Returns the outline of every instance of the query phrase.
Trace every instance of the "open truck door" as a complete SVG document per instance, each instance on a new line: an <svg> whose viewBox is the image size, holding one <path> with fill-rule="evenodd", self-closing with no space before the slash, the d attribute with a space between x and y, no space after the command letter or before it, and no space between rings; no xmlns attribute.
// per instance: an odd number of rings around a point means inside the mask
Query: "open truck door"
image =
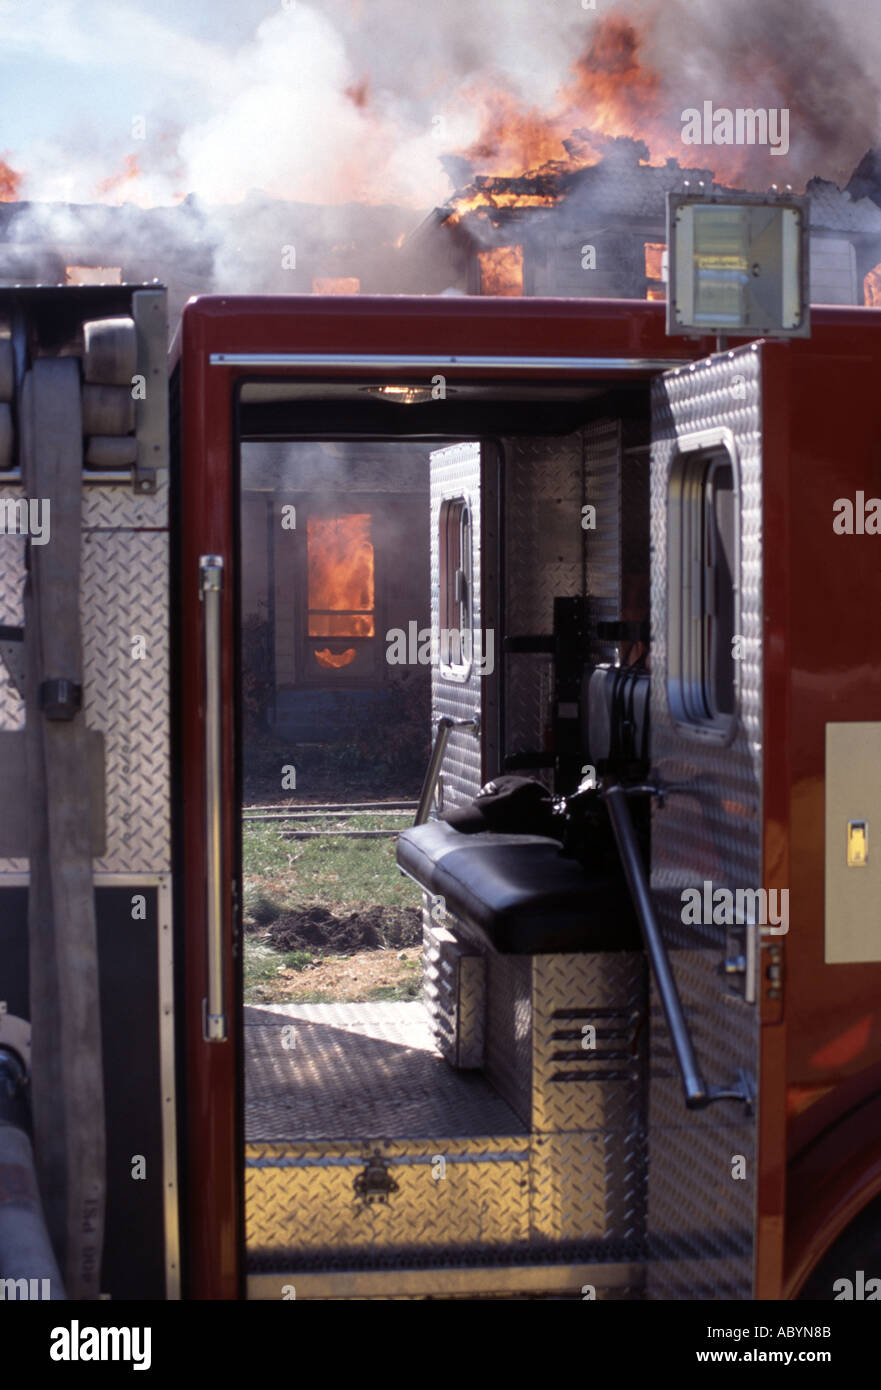
<svg viewBox="0 0 881 1390"><path fill-rule="evenodd" d="M789 350L763 341L657 376L652 395L651 524L651 782L651 900L683 1016L671 1020L661 1001L655 970L651 990L651 1061L648 1097L648 1296L663 1298L757 1298L757 1278L779 1277L783 1172L760 1148L771 1146L786 1102L782 1062L780 962L789 920L778 911L789 880L782 760L787 745L786 650L768 634L785 632L787 520L781 501L786 473ZM770 583L765 558L774 555L775 575Z"/></svg>
<svg viewBox="0 0 881 1390"><path fill-rule="evenodd" d="M869 530L834 546L838 563L817 569L810 544L829 534L838 496L872 489L881 429L876 318L868 311L823 309L810 341L754 344L709 356L710 341L672 349L656 306L626 303L302 300L197 302L183 316L178 695L185 972L188 1293L202 1297L473 1296L782 1298L798 1290L829 1245L879 1192L869 1111L877 1106L875 1005L880 954L858 867L823 906L823 885L838 882L840 835L874 815L852 801L861 740L874 736L878 682L853 677L854 653L878 597ZM315 1062L314 1105L298 1130L247 1133L242 1075L248 1049L242 1015L236 618L240 586L236 476L243 441L393 440L435 455L430 545L437 553L435 627L461 630L480 575L480 629L495 629L495 674L470 693L461 650L448 649L433 676L435 718L453 721L442 796L460 807L485 777L532 770L566 798L592 766L618 833L622 861L587 874L546 835L461 836L435 819L399 836L398 862L423 888L427 962L452 989L425 992L441 1043L360 1035L323 1044L332 1019L307 1019L309 1047L275 1059L285 1106L303 1101L296 1071ZM632 739L650 676L650 756L638 775L599 763ZM354 1061L371 1057L385 1088L380 1108L348 1107ZM811 407L828 390L847 398L847 449L840 448L840 421ZM529 354L506 351L514 316L529 325ZM427 385L439 367L448 375L449 399L435 402ZM859 612L847 603L855 586L868 600ZM440 588L442 519L448 581ZM396 1101L417 1094L416 1119Z"/></svg>

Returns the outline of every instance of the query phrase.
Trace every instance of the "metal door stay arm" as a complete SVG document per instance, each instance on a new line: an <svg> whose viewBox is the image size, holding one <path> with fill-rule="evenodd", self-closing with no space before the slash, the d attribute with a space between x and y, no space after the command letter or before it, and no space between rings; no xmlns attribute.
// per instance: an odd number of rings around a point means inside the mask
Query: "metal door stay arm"
<svg viewBox="0 0 881 1390"><path fill-rule="evenodd" d="M628 790L620 784L606 783L601 792L608 810L618 849L660 998L683 1086L686 1107L697 1111L718 1100L737 1100L744 1104L748 1113L752 1112L754 1090L749 1077L741 1070L735 1083L727 1087L708 1086L703 1077L684 1014L667 952L657 921L627 800Z"/></svg>

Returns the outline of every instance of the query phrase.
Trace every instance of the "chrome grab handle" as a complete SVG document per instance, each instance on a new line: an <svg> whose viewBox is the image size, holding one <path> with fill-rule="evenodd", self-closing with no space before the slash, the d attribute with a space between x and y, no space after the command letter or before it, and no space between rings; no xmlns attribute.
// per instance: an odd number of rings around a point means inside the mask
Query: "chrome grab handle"
<svg viewBox="0 0 881 1390"><path fill-rule="evenodd" d="M609 816L667 1026L683 1089L687 1109L700 1110L719 1100L741 1100L750 1114L754 1097L750 1079L741 1070L735 1083L727 1088L709 1086L705 1081L695 1052L667 952L655 914L650 889L643 866L638 842L627 800L628 790L642 794L649 790L657 795L657 788L640 786L628 789L616 783L606 783L601 792Z"/></svg>
<svg viewBox="0 0 881 1390"><path fill-rule="evenodd" d="M205 825L207 884L206 910L207 928L207 997L203 1002L203 1036L207 1042L225 1041L227 1037L227 1021L224 1009L223 929L222 781L221 666L221 617L224 565L223 557L203 554L199 559L200 582L200 599L203 604L202 620L204 689Z"/></svg>
<svg viewBox="0 0 881 1390"><path fill-rule="evenodd" d="M414 825L419 825L427 822L448 740L451 732L456 729L469 729L477 736L480 731L480 716L459 720L445 716L439 719L434 744L419 799Z"/></svg>

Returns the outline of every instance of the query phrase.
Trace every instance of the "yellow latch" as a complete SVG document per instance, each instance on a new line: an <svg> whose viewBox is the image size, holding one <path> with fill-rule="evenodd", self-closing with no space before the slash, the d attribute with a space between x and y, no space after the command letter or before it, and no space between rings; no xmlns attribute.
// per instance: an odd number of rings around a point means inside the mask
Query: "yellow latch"
<svg viewBox="0 0 881 1390"><path fill-rule="evenodd" d="M848 821L847 830L847 867L866 867L868 860L868 826L867 821L861 820Z"/></svg>

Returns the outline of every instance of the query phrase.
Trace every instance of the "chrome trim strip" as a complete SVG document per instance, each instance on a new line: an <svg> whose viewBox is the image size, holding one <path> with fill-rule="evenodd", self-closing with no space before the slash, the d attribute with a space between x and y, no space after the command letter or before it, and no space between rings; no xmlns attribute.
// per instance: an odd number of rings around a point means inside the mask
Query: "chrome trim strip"
<svg viewBox="0 0 881 1390"><path fill-rule="evenodd" d="M501 369L559 372L568 370L646 371L662 371L690 365L692 358L557 357L543 356L485 356L434 354L398 354L272 353L211 353L209 359L211 366L238 367L331 367L351 369L378 367L387 369L461 367L471 369Z"/></svg>
<svg viewBox="0 0 881 1390"><path fill-rule="evenodd" d="M396 1295L468 1294L530 1291L581 1293L587 1284L596 1289L641 1287L645 1268L637 1263L551 1264L486 1266L323 1271L303 1270L248 1275L247 1280L248 1300L279 1300L294 1297L298 1299L349 1299L374 1295L387 1298Z"/></svg>
<svg viewBox="0 0 881 1390"><path fill-rule="evenodd" d="M165 876L162 872L136 872L130 873L120 872L102 872L93 874L93 883L95 887L160 886ZM28 887L30 879L28 871L14 871L12 872L0 872L0 888L9 887Z"/></svg>
<svg viewBox="0 0 881 1390"><path fill-rule="evenodd" d="M200 578L199 593L202 604L204 699L205 807L207 954L207 997L203 1002L203 1036L207 1042L224 1042L229 1035L224 1007L223 912L222 773L222 736L221 605L224 575L224 559L217 555L202 555L199 561Z"/></svg>
<svg viewBox="0 0 881 1390"><path fill-rule="evenodd" d="M181 1299L179 1196L177 1161L177 1119L176 1108L172 894L171 875L159 874L158 880L158 982L160 1078L162 1114L163 1180L163 1200L165 1241L166 1300Z"/></svg>

